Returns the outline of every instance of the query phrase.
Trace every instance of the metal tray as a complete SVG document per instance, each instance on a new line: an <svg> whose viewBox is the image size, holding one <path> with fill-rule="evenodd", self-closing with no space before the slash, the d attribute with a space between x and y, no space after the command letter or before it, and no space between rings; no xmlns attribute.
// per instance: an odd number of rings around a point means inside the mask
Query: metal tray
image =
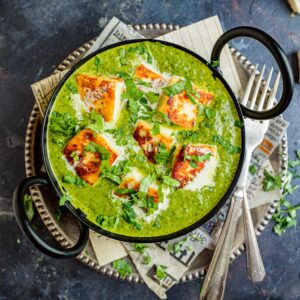
<svg viewBox="0 0 300 300"><path fill-rule="evenodd" d="M63 247L67 247L76 241L79 231L79 227L76 221L65 212L60 220L56 220L54 215L58 205L58 200L52 190L40 187L32 187L31 192L34 203L41 218L50 232ZM31 176L44 174L40 145L40 134L42 118L36 103L33 108L30 116L26 133L25 148L25 160L26 176ZM204 275L209 264L212 253L210 250L204 250L199 257L193 263L188 270L182 277L180 281L184 282L195 279ZM119 278L119 273L109 265L101 267L99 266L90 242L89 242L85 251L77 257L78 260L93 269L111 277ZM180 28L178 25L164 24L144 24L140 25L133 25L132 27L146 37L155 37ZM285 135L277 149L274 152L270 159L272 165L276 172L280 172L286 170L287 166L287 137ZM256 216L260 216L255 221L256 234L259 236L268 224L277 205L277 201L271 204L259 207L256 212ZM69 68L81 59L85 52L91 47L95 40L95 38L80 47L67 56L65 60L57 66L53 73L59 72ZM240 72L247 72L253 67L250 61L231 46L230 50L239 73ZM135 272L124 279L129 282L143 283L142 279L134 268ZM234 259L244 251L244 245L240 244L232 250L231 258ZM215 221L208 225L215 226Z"/></svg>

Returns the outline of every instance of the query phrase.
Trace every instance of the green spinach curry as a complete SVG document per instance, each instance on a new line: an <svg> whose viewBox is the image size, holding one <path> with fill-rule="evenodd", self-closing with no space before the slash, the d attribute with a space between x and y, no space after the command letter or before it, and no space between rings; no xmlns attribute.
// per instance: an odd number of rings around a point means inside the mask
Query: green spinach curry
<svg viewBox="0 0 300 300"><path fill-rule="evenodd" d="M76 208L80 208L93 223L109 231L128 236L151 237L169 234L190 226L210 212L226 192L234 178L240 158L241 146L241 122L231 97L218 79L213 78L211 69L191 55L179 49L157 42L144 41L120 46L107 50L91 58L72 73L58 93L51 111L47 131L47 150L51 167L61 189L65 194L60 204L69 199Z"/></svg>

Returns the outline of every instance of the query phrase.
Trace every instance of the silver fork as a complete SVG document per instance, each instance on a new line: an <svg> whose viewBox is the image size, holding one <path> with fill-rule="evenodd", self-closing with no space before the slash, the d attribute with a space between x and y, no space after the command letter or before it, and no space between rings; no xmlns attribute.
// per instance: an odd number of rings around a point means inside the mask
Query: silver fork
<svg viewBox="0 0 300 300"><path fill-rule="evenodd" d="M269 121L257 121L249 119L245 119L245 128L246 138L245 157L242 170L238 181L237 188L231 201L226 220L208 270L201 290L200 299L219 300L223 298L225 289L228 270L233 241L240 210L242 204L243 210L243 218L244 222L247 258L247 275L254 281L262 281L265 275L265 271L258 246L250 211L246 191L247 178L250 161L253 150L260 144L269 125ZM269 85L271 80L273 69L271 69L256 106L256 102L265 70L265 65L259 76L251 98L250 94L253 87L255 76L256 78L257 64L249 79L241 104L253 110L261 111L264 109L268 110L273 106L280 79L280 73L276 76L275 83L267 101L266 97Z"/></svg>

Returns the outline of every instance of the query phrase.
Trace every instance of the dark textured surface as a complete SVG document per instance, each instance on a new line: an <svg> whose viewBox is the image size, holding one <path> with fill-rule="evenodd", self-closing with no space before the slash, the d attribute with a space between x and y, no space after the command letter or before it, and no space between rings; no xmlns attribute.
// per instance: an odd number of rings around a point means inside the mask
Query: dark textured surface
<svg viewBox="0 0 300 300"><path fill-rule="evenodd" d="M186 25L212 15L218 14L225 29L241 25L249 25L256 26L270 33L283 47L287 53L291 62L295 61L293 53L300 48L300 17L291 18L289 9L285 1L276 0L262 1L178 1L162 0L142 1L73 1L51 0L31 1L19 0L9 1L1 0L0 5L0 75L1 97L0 122L0 171L0 299L156 299L155 295L144 286L131 284L108 278L89 269L75 260L60 261L43 256L30 244L17 227L12 214L11 199L14 187L24 176L24 140L26 125L34 100L30 88L30 83L47 76L66 55L86 41L96 36L114 14L124 21L132 24L152 22L162 22ZM267 272L267 276L262 283L254 284L246 279L245 268L245 256L240 257L231 265L225 299L278 299L300 299L300 227L292 228L281 237L274 236L270 226L259 239L259 243ZM298 84L295 91L293 102L284 115L291 123L288 130L289 148L290 156L299 145L300 140L298 99L300 95L300 88ZM198 299L200 284L198 280L173 287L168 293L169 299ZM254 43L250 40L240 40L234 45L249 55L255 61L265 61L269 66L272 62L261 54L260 50L254 50ZM293 197L296 202L300 192ZM16 239L21 239L20 245Z"/></svg>

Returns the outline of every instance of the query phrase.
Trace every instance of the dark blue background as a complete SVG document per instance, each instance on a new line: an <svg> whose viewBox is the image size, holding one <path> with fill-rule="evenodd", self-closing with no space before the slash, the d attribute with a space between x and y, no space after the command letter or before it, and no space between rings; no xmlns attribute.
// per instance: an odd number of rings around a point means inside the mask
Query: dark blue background
<svg viewBox="0 0 300 300"><path fill-rule="evenodd" d="M18 0L9 1L1 0L0 5L0 84L1 88L0 125L0 278L0 299L156 299L155 295L143 285L130 284L112 279L91 270L75 260L60 261L43 256L23 237L14 220L11 205L11 197L15 186L24 176L24 139L26 126L34 101L30 88L31 83L49 75L55 66L69 53L88 40L96 36L113 16L117 16L126 23L135 24L151 22L162 22L186 25L216 14L220 17L224 29L242 25L250 25L258 27L270 33L282 46L288 55L291 62L295 63L294 52L300 49L300 16L292 18L286 1L275 0L261 1L236 0L232 1L184 1L180 0L124 1L79 1L45 0L38 1ZM270 225L259 239L260 246L267 273L266 279L262 283L254 284L246 279L245 266L245 255L238 258L230 267L225 299L300 299L300 227L290 229L281 237L274 236ZM284 116L290 121L288 133L290 155L299 147L300 135L300 126L298 122L300 86L296 85L293 101ZM168 292L169 299L198 299L200 286L198 280L184 284L177 285ZM264 62L271 66L272 62L251 40L238 40L235 45L254 60ZM294 196L295 203L300 192ZM21 244L16 243L19 237Z"/></svg>

